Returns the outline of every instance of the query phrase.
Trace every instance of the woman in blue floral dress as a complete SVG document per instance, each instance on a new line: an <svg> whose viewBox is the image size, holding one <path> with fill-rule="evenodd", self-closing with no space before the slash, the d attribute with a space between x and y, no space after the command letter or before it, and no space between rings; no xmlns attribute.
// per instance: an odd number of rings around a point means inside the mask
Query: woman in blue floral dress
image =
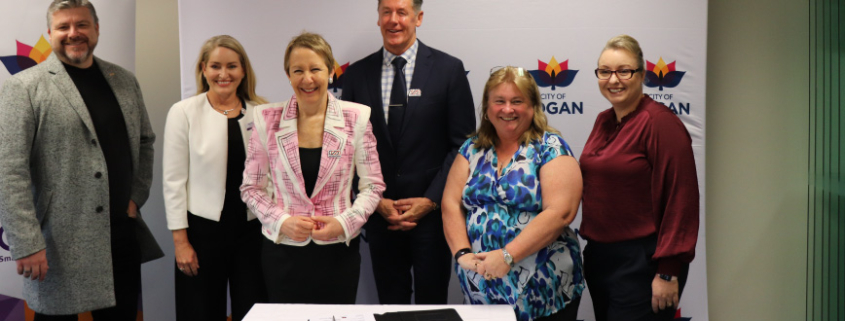
<svg viewBox="0 0 845 321"><path fill-rule="evenodd" d="M578 239L569 225L576 215L581 196L582 184L579 166L569 147L556 130L550 127L543 112L538 89L532 77L523 68L505 67L493 72L484 89L480 126L476 134L464 143L450 171L442 203L445 235L457 262L456 270L466 301L472 304L511 304L519 321L575 320L584 284Z"/></svg>

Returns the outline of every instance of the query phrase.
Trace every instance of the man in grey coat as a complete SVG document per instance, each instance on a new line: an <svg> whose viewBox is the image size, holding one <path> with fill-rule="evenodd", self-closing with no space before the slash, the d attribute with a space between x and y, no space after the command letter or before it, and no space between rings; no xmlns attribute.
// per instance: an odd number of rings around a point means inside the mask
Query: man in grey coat
<svg viewBox="0 0 845 321"><path fill-rule="evenodd" d="M91 311L95 320L136 320L140 280L140 263L164 256L137 211L147 199L152 178L154 136L137 81L130 71L92 56L100 32L95 8L86 0L54 0L47 11L48 27L53 54L41 64L19 73L7 80L0 93L0 216L18 271L24 278L24 299L36 313L35 320L76 320L76 313Z"/></svg>

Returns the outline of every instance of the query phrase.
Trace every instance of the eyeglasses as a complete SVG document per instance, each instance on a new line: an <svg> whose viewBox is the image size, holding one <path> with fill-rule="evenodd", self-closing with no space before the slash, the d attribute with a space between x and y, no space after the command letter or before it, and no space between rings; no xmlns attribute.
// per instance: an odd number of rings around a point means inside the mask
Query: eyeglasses
<svg viewBox="0 0 845 321"><path fill-rule="evenodd" d="M634 70L630 69L613 70L603 69L596 69L595 73L598 79L602 80L606 80L611 78L611 76L615 73L618 79L623 80L627 80L632 78L634 74L643 70L642 67Z"/></svg>

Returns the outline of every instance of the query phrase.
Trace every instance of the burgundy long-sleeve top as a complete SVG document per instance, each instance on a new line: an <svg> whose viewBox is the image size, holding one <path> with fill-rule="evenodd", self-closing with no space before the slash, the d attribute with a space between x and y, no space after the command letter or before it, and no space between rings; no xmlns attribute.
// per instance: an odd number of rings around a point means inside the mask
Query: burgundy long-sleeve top
<svg viewBox="0 0 845 321"><path fill-rule="evenodd" d="M678 275L682 267L694 258L699 225L699 194L696 170L690 135L679 118L666 107L645 95L635 110L617 122L615 111L611 108L599 114L583 151L580 162L584 182L581 233L587 240L603 243L610 243L638 239L657 234L657 247L652 259L658 261L658 273Z"/></svg>

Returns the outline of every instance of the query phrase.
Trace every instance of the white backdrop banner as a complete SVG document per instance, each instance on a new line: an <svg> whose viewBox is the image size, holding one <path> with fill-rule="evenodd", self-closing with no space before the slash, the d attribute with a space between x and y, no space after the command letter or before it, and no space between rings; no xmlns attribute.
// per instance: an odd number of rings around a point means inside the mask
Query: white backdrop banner
<svg viewBox="0 0 845 321"><path fill-rule="evenodd" d="M4 8L0 21L0 60L3 65L0 69L0 86L14 74L42 62L52 53L47 26L46 15L50 0L0 0L0 8ZM99 18L100 30L99 43L95 51L95 55L134 72L135 62L135 0L93 1ZM4 229L0 225L0 291L0 321L24 321L22 298L22 277L17 275L15 262L11 257Z"/></svg>
<svg viewBox="0 0 845 321"><path fill-rule="evenodd" d="M544 107L551 124L559 130L579 157L598 113L611 107L599 91L594 73L601 50L608 39L619 34L628 34L638 39L643 49L649 76L653 78L644 92L674 111L683 120L692 136L701 196L701 223L696 257L690 268L690 276L680 304L679 320L707 320L706 262L704 217L705 167L704 151L705 115L707 0L676 1L662 0L625 1L481 0L447 1L428 0L423 5L423 23L417 30L418 38L430 46L446 52L462 60L465 66L476 106L480 105L483 87L492 67L506 65L515 65L531 70L540 85ZM284 50L290 39L305 30L322 34L332 46L338 65L339 78L330 92L339 97L343 70L350 64L380 49L382 42L377 22L377 0L320 0L304 2L293 0L267 1L179 0L182 97L190 97L196 92L194 68L201 44L213 35L230 34L242 42L256 71L258 93L272 101L285 100L293 94L283 68ZM362 272L358 303L377 303L367 247L362 245ZM579 319L594 320L588 293L581 304ZM449 303L461 303L460 289L453 280ZM580 226L580 214L572 226Z"/></svg>

